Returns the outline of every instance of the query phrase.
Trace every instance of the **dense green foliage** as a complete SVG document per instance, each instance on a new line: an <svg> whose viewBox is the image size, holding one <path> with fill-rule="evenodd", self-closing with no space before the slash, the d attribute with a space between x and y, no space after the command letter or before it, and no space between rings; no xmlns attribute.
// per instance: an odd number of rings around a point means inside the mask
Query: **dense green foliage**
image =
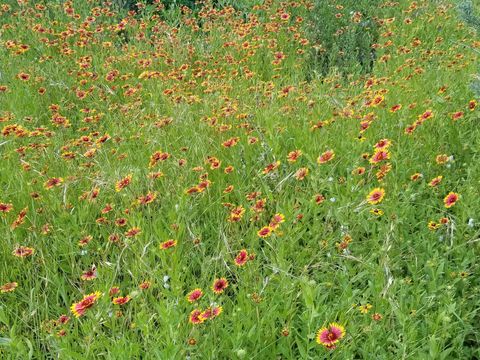
<svg viewBox="0 0 480 360"><path fill-rule="evenodd" d="M479 201L480 119L476 96L468 86L478 68L480 40L472 27L461 20L456 2L448 0L386 1L217 1L190 8L143 2L134 9L94 0L50 1L2 1L0 16L0 358L5 359L429 359L480 359Z"/></svg>
<svg viewBox="0 0 480 360"><path fill-rule="evenodd" d="M388 13L382 6L387 8L381 0L354 0L344 1L341 5L336 1L330 1L317 0L308 17L310 24L308 31L309 36L314 46L311 51L312 56L310 66L311 71L318 72L320 76L326 76L332 71L339 71L344 75L350 74L367 73L372 71L376 55L374 44L379 40L379 27L376 19L387 17ZM390 11L392 17L394 12Z"/></svg>
<svg viewBox="0 0 480 360"><path fill-rule="evenodd" d="M480 15L477 14L475 8L473 4L470 0L465 0L460 2L459 6L459 10L461 17L467 25L472 28L477 34L480 34ZM477 98L480 98L480 70L476 76L471 85L472 89L475 94Z"/></svg>

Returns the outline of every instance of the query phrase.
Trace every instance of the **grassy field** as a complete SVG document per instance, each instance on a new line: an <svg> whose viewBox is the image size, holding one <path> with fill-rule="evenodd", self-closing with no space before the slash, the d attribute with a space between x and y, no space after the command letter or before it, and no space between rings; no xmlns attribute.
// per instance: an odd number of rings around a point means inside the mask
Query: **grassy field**
<svg viewBox="0 0 480 360"><path fill-rule="evenodd" d="M460 20L454 0L378 2L325 0L322 14L312 1L238 1L235 9L220 2L195 8L163 7L160 0L142 4L129 12L115 1L4 1L0 6L0 227L0 359L480 359L479 202L480 174L480 119L475 96L469 86L478 70L479 36ZM366 54L364 66L344 68ZM369 3L369 15L355 7Z"/></svg>

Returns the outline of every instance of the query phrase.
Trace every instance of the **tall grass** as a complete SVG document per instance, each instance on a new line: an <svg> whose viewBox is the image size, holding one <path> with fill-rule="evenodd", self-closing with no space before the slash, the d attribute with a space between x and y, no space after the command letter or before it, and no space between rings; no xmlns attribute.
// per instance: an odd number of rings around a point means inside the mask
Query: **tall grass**
<svg viewBox="0 0 480 360"><path fill-rule="evenodd" d="M478 37L466 30L453 1L382 2L353 1L293 2L263 1L210 2L190 8L143 2L133 11L97 1L11 1L0 6L0 230L0 358L14 359L479 359L479 222L480 136L478 108L469 84L478 67Z"/></svg>

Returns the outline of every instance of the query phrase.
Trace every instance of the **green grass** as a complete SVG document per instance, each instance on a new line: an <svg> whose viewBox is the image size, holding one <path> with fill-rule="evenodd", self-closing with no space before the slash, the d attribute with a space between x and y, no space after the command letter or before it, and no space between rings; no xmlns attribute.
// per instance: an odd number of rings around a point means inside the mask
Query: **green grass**
<svg viewBox="0 0 480 360"><path fill-rule="evenodd" d="M257 6L252 2L242 2L242 12L204 10L197 14L157 11L152 7L137 15L120 14L95 2L73 1L73 18L60 2L45 2L45 9L10 1L0 14L0 87L1 140L0 203L13 205L11 210L1 213L0 284L19 283L14 291L0 293L0 357L7 359L324 359L480 359L479 316L479 221L480 137L478 109L469 111L469 102L475 98L468 86L477 71L478 38L459 19L454 1L399 1L397 5L379 7L377 59L370 75L333 67L322 77L312 71L311 13L305 2ZM334 321L345 327L346 334L332 351L315 342L316 332ZM198 325L188 323L191 311L221 305L223 313ZM70 312L71 305L97 290L103 295L78 319ZM369 161L379 140L390 139L389 158L373 165ZM286 219L269 237L262 238L256 233L280 212ZM108 291L115 286L132 299L125 305L114 305ZM377 205L368 204L365 197L375 188L385 189L385 198ZM220 295L210 289L216 278L226 278L230 286ZM434 114L408 135L404 130L428 110ZM235 266L235 258L242 248L254 256L243 267ZM186 295L197 287L205 294L195 305L187 302ZM458 203L447 209L442 200L450 191L459 194ZM35 249L33 255L23 258L12 255L20 245ZM149 168L150 157L158 150L171 156ZM351 1L330 1L345 8L334 11L350 18ZM211 183L202 192L190 195L185 192L208 178ZM246 196L254 191L265 203L260 212ZM335 152L333 160L320 165L316 158L329 149ZM246 210L239 221L228 221L232 209L241 206ZM115 183L131 173L132 182L117 193ZM138 198L152 192L158 197L148 205L138 205ZM81 280L81 274L95 266L97 278L90 281ZM51 178L62 178L60 185L48 190L44 185ZM160 243L175 238L178 245L162 251ZM296 162L287 161L288 154L296 149L303 152ZM446 218L449 222L432 231L428 224ZM23 208L27 211L23 223L11 227ZM301 167L310 170L302 181L294 176ZM367 106L367 102L383 93L379 106ZM266 175L263 170L278 160L280 166ZM428 183L437 176L444 176L440 184L432 188ZM127 238L126 231L138 227L141 233ZM63 313L71 318L65 325L57 321ZM79 247L79 239L91 236L89 244ZM224 141L239 138L235 146L225 147ZM144 280L152 284L147 290L138 288ZM31 75L28 81L18 79L20 72ZM314 199L319 193L326 199L318 205ZM221 162L219 168L211 165L212 156ZM449 159L443 163L435 160L444 153ZM114 29L124 18L125 30ZM465 113L457 120L451 120L455 112ZM100 191L95 199L89 199L93 189ZM389 111L396 104L403 105L398 112ZM410 180L414 173L422 173L418 181ZM325 18L329 28L338 20ZM359 167L366 168L363 175L354 174ZM157 172L164 174L155 180L149 174ZM285 58L274 65L278 52ZM58 115L69 121L59 125ZM102 214L108 203L113 210ZM384 177L376 177L383 166Z"/></svg>

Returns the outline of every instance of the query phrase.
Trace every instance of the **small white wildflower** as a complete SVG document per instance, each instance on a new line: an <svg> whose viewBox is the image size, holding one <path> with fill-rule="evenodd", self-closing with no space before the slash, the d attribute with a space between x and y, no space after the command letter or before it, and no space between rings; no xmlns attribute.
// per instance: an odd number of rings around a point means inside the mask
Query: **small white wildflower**
<svg viewBox="0 0 480 360"><path fill-rule="evenodd" d="M170 288L170 284L169 286L168 282L170 278L168 275L165 275L163 278L164 285L163 283L163 285L165 289L169 289Z"/></svg>

